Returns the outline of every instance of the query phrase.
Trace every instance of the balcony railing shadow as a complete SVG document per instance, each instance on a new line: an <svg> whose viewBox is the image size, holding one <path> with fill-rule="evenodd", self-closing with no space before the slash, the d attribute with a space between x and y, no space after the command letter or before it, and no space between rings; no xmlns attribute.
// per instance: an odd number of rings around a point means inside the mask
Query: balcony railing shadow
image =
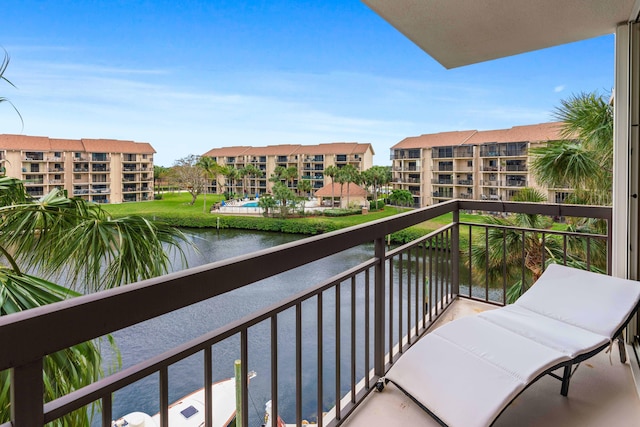
<svg viewBox="0 0 640 427"><path fill-rule="evenodd" d="M278 412L284 395L295 410L295 423L312 416L319 425L341 425L373 389L378 378L428 329L457 297L504 305L512 276L531 285L531 261L522 245L520 266L506 275L507 259L515 254L503 252L505 274L495 283L474 252L476 244L488 248L492 239L507 245L507 236L515 235L525 240L534 239L542 250L536 268L543 269L547 262L569 263L579 257L583 268L611 271L611 208L603 207L461 200L454 200L383 219L122 287L7 316L0 317L0 342L13 344L0 351L0 370L11 369L13 422L2 426L39 426L96 402L101 404L101 425L110 426L114 417L112 394L150 375L157 375L161 419L168 420L170 367L192 356L200 359L203 385L212 383L215 367L212 348L221 342L233 342L242 362L243 427L250 424L247 376L252 359L268 358L269 372L258 372L267 379L273 414ZM373 243L371 258L317 284L308 276L309 288L165 352L120 371L61 398L43 404L43 358L48 354L210 299L215 297L360 245ZM545 215L556 219L574 217L604 221L607 234L519 228L506 225L460 222L460 213L468 211L495 214ZM451 222L431 233L392 249L386 245L388 235L446 214L451 216ZM284 351L294 354L295 366L284 370L280 359ZM205 399L205 414L210 426L212 410L210 394ZM262 345L249 345L249 336L260 333ZM290 327L289 335L281 330L286 321ZM283 381L283 375L292 375L296 378Z"/></svg>

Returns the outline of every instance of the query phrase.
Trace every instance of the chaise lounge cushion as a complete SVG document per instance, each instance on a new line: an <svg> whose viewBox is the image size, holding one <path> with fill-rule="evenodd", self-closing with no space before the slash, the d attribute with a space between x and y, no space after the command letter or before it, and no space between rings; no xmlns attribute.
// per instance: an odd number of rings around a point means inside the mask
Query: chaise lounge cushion
<svg viewBox="0 0 640 427"><path fill-rule="evenodd" d="M553 264L548 267L543 275L515 304L550 318L588 330L597 334L612 338L615 333L624 323L640 297L640 286L636 282Z"/></svg>
<svg viewBox="0 0 640 427"><path fill-rule="evenodd" d="M576 357L602 347L613 338L640 300L640 283L577 270L552 264L531 289L513 305L450 322L425 336L406 352L389 370L386 377L447 425L454 427L488 427L508 404L533 381L559 364L572 363Z"/></svg>

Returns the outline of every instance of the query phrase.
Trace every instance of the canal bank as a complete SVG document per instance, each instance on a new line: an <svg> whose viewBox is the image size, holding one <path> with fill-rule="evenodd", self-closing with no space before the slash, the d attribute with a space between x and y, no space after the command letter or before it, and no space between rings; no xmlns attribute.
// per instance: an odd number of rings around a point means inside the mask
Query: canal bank
<svg viewBox="0 0 640 427"><path fill-rule="evenodd" d="M264 231L292 234L313 235L321 234L391 216L406 211L406 209L386 206L381 210L355 215L331 217L318 215L286 218L220 214L215 211L210 212L211 206L220 202L220 195L207 195L206 204L200 195L193 205L188 204L192 197L185 193L170 193L163 195L162 200L128 203L116 205L104 205L103 208L114 217L122 217L132 215L139 215L147 218L164 222L175 227L249 230ZM437 221L431 221L418 227L412 227L400 233L392 235L391 243L403 243L420 236L425 235L450 221L450 217Z"/></svg>

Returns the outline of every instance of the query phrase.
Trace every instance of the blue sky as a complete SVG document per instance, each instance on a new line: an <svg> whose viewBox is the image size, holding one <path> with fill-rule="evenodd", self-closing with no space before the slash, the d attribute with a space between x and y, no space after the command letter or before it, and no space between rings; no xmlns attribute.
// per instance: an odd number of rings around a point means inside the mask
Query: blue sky
<svg viewBox="0 0 640 427"><path fill-rule="evenodd" d="M6 75L18 88L0 84L0 95L9 98L24 117L24 127L9 105L0 103L0 133L19 133L60 138L110 138L149 142L156 150L155 163L166 166L189 154L201 154L215 147L236 145L303 144L350 141L373 143L375 164L389 165L389 148L407 136L454 130L504 128L553 120L552 112L561 99L580 92L597 91L608 94L613 86L614 35L451 70L442 67L358 0L182 1L3 0L0 43L12 58Z"/></svg>

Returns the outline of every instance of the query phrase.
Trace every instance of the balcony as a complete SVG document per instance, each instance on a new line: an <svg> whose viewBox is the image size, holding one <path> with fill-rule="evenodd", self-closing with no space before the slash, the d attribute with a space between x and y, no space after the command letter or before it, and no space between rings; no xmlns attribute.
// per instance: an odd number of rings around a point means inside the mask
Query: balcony
<svg viewBox="0 0 640 427"><path fill-rule="evenodd" d="M217 368L211 349L220 342L233 346L240 356L244 379L252 359L268 357L271 371L259 373L269 385L274 413L286 403L295 406L295 419L285 421L299 424L313 412L319 425L437 425L404 395L391 387L383 393L372 393L376 381L406 350L441 319L447 319L461 310L476 311L504 304L508 283L505 275L493 284L472 260L472 248L467 242L482 244L490 233L503 237L511 227L460 221L459 211L502 212L603 219L607 223L608 235L519 228L520 233L542 243L540 267L549 260L552 241L564 249L555 260L564 263L573 250L584 250L584 268L600 267L609 272L611 264L611 208L605 207L454 200L388 218L291 243L119 288L0 318L0 342L16 343L0 351L0 370L11 369L14 404L13 427L40 426L92 402L102 403L102 426L109 426L113 417L111 394L151 374L159 377L157 392L165 420L168 412L168 389L175 376L168 375L175 363L188 358L199 360L205 385L212 382L212 371ZM360 245L370 245L371 258L327 279L310 283L308 288L177 347L143 361L62 398L42 405L42 360L45 355L197 303L215 303L215 297ZM498 420L496 426L521 425L529 419L543 425L570 425L562 418L555 418L556 424L544 422L553 416L579 420L573 425L602 425L604 419L586 416L585 411L610 413L613 420L636 420L640 409L637 399L621 406L617 398L625 398L616 384L624 383L627 391L631 380L623 366L610 366L606 355L576 374L568 401L558 393L560 384L543 379L533 385ZM431 233L394 249L386 247L386 235L446 214L452 215L452 222ZM243 427L250 426L248 384L242 379ZM283 351L295 353L295 365L285 370L278 364L278 354ZM261 335L261 345L249 345L248 336ZM603 257L596 256L596 246L606 249ZM541 410L538 405L547 404L559 410ZM520 279L531 281L523 266ZM294 375L293 381L283 382L282 375ZM281 383L295 384L283 391ZM190 325L177 325L179 331ZM206 411L212 411L207 400Z"/></svg>

